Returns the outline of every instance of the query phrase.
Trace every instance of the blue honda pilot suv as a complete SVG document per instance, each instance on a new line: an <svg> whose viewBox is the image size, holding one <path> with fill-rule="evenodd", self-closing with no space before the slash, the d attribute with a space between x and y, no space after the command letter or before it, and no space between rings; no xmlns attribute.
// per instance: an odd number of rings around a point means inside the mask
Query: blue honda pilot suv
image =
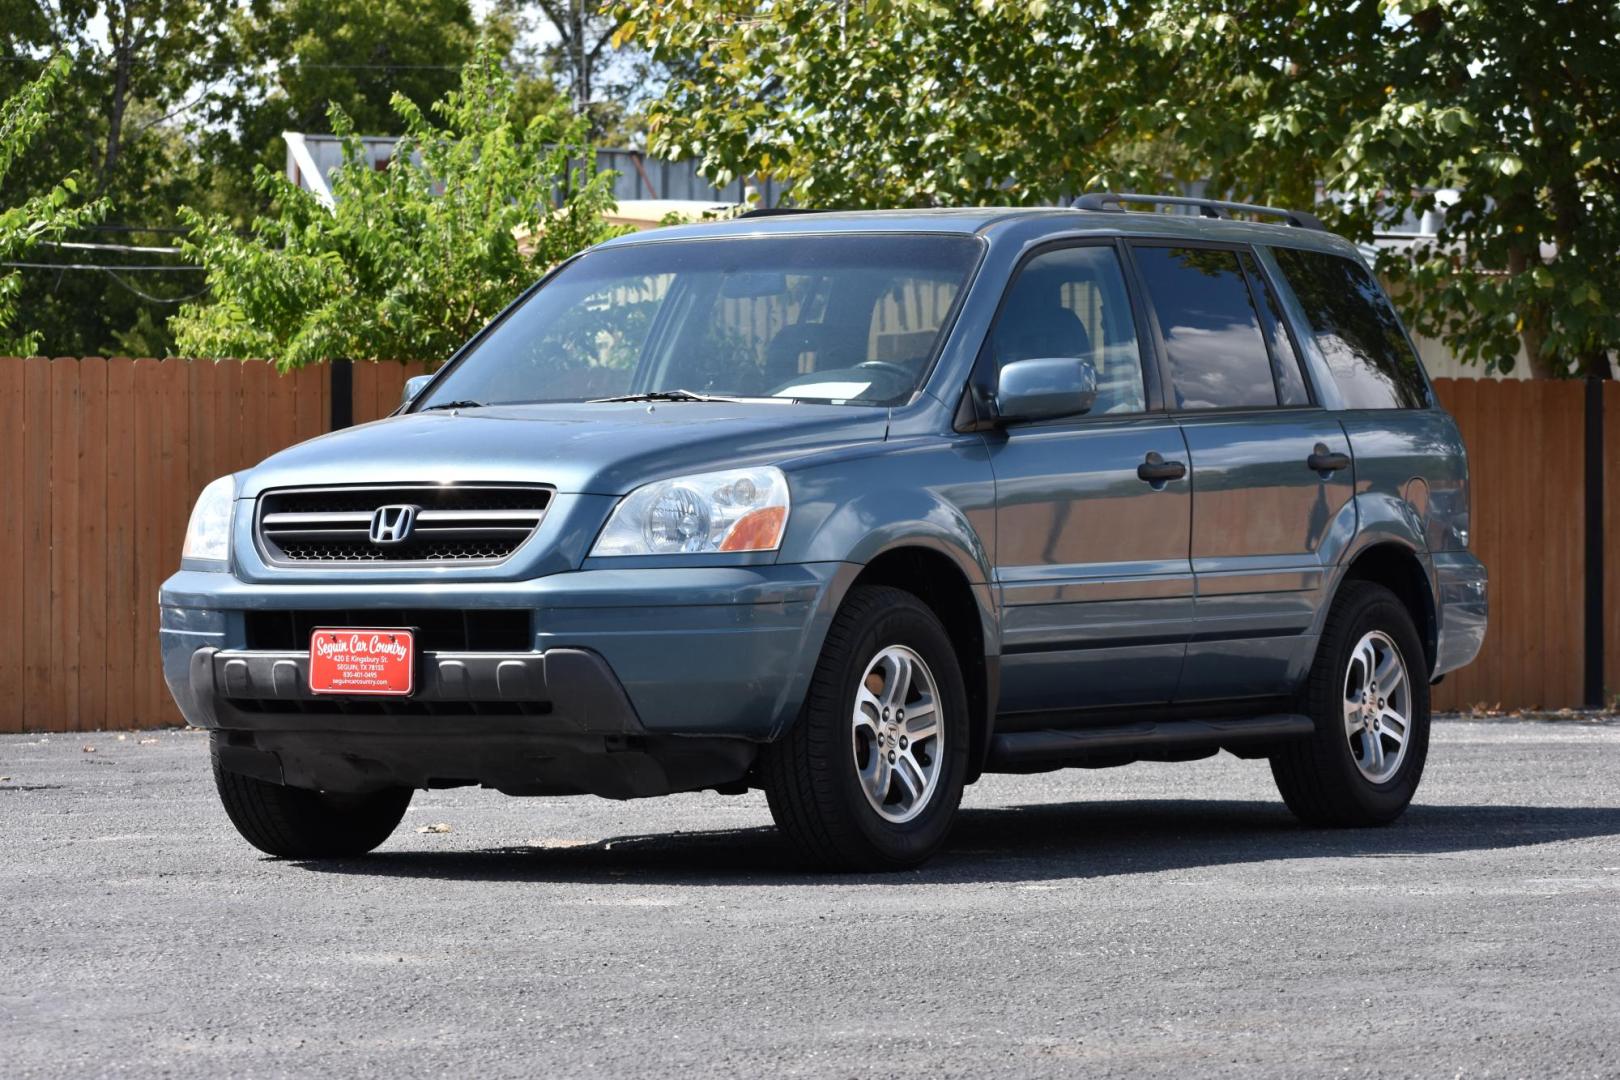
<svg viewBox="0 0 1620 1080"><path fill-rule="evenodd" d="M1123 212L1125 203L1179 201L1097 193L1068 208L756 214L611 240L557 267L430 377L414 380L394 417L300 444L206 488L194 509L179 570L161 589L162 661L185 719L210 731L215 779L228 816L248 841L274 856L354 856L378 846L400 822L414 789L478 784L516 795L587 793L614 798L762 788L781 831L809 865L877 870L919 864L944 843L964 789L981 775L1233 755L1267 759L1287 806L1313 825L1389 823L1412 799L1428 752L1431 682L1475 657L1486 628L1486 570L1470 553L1466 452L1395 313L1356 249L1303 213L1198 201L1198 216Z"/></svg>

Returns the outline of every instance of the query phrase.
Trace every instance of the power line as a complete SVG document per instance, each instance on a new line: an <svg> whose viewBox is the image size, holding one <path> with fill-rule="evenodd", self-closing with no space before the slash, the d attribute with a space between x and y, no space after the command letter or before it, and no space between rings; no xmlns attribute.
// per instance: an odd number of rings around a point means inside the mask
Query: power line
<svg viewBox="0 0 1620 1080"><path fill-rule="evenodd" d="M181 297L169 298L161 297L148 293L127 281L121 276L110 269L104 268L109 277L128 291L147 301L152 303L173 305L183 303L205 295L209 290L208 286Z"/></svg>
<svg viewBox="0 0 1620 1080"><path fill-rule="evenodd" d="M182 228L178 225L75 225L75 232L81 229L85 232L104 233L181 233L192 232L187 228Z"/></svg>
<svg viewBox="0 0 1620 1080"><path fill-rule="evenodd" d="M206 272L204 267L184 265L129 265L109 266L96 264L74 263L55 263L20 261L0 261L0 267L27 269L70 270L144 272Z"/></svg>
<svg viewBox="0 0 1620 1080"><path fill-rule="evenodd" d="M209 285L180 297L162 297L148 292L126 279L119 271L160 272L201 271L205 268L186 266L133 266L115 267L93 264L65 264L12 261L0 261L0 268L98 271L104 273L121 287L149 303L168 305L175 305L199 298L210 291Z"/></svg>
<svg viewBox="0 0 1620 1080"><path fill-rule="evenodd" d="M384 71L401 70L462 71L463 64L379 64L321 63L289 61L279 68L301 68L317 70L375 70ZM252 69L240 63L220 62L199 62L189 66L197 69L247 71ZM44 66L49 60L29 57L0 57L0 62L37 65ZM78 68L91 67L103 68L113 66L109 64L87 64L75 60L70 66Z"/></svg>
<svg viewBox="0 0 1620 1080"><path fill-rule="evenodd" d="M130 245L87 242L53 241L39 241L40 245L63 249L150 254L180 254L182 249L174 247Z"/></svg>

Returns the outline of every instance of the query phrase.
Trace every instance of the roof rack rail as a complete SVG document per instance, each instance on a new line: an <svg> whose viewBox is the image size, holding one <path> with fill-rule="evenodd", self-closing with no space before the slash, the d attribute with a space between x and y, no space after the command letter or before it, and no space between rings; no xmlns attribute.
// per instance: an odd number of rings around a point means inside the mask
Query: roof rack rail
<svg viewBox="0 0 1620 1080"><path fill-rule="evenodd" d="M754 208L737 215L737 219L761 217L820 213L828 211L816 208L782 207Z"/></svg>
<svg viewBox="0 0 1620 1080"><path fill-rule="evenodd" d="M1235 212L1282 218L1291 226L1319 231L1328 231L1319 218L1310 212L1252 204L1200 198L1130 193L1092 192L1078 196L1071 205L1074 209L1114 212L1124 212L1121 204L1129 203L1188 206L1197 208L1201 216L1220 219L1228 218L1231 212Z"/></svg>

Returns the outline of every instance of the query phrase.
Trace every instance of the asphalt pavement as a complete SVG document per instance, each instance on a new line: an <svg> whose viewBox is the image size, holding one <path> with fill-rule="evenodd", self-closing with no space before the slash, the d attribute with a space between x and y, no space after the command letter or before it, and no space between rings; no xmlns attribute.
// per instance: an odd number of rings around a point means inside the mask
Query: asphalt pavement
<svg viewBox="0 0 1620 1080"><path fill-rule="evenodd" d="M972 789L949 849L923 870L886 877L803 876L779 847L762 796L690 795L625 804L592 799L514 799L478 790L419 793L400 830L374 857L324 864L270 861L238 839L215 801L204 736L190 732L0 736L0 1076L42 1076L824 1076L837 1077L1230 1076L1620 1077L1620 722L1440 721L1423 786L1407 817L1385 830L1315 831L1298 826L1278 801L1265 763L1232 759L987 779Z"/></svg>

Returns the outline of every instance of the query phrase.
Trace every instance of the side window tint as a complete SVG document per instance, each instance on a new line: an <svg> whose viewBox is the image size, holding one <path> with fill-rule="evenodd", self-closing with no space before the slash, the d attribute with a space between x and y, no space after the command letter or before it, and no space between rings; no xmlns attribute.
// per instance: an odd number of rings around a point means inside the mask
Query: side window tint
<svg viewBox="0 0 1620 1080"><path fill-rule="evenodd" d="M1279 247L1272 250L1310 325L1314 339L1348 408L1419 408L1428 405L1428 395L1419 362L1381 290L1366 267L1356 260L1331 254Z"/></svg>
<svg viewBox="0 0 1620 1080"><path fill-rule="evenodd" d="M1044 252L1024 265L1010 289L991 337L990 347L997 367L1016 360L1050 357L1077 357L1091 361L1097 372L1100 396L1090 415L1142 412L1146 406L1141 359L1130 305L1117 253L1111 246L1079 246Z"/></svg>
<svg viewBox="0 0 1620 1080"><path fill-rule="evenodd" d="M1142 246L1135 249L1138 264L1165 344L1175 406L1184 409L1275 406L1278 400L1267 349L1246 282L1234 250L1184 249Z"/></svg>
<svg viewBox="0 0 1620 1080"><path fill-rule="evenodd" d="M1310 401L1299 360L1285 326L1278 302L1252 254L1242 251L1240 260L1249 279L1252 295L1258 303L1262 329L1270 348L1273 373L1280 403L1285 406L1308 405Z"/></svg>

